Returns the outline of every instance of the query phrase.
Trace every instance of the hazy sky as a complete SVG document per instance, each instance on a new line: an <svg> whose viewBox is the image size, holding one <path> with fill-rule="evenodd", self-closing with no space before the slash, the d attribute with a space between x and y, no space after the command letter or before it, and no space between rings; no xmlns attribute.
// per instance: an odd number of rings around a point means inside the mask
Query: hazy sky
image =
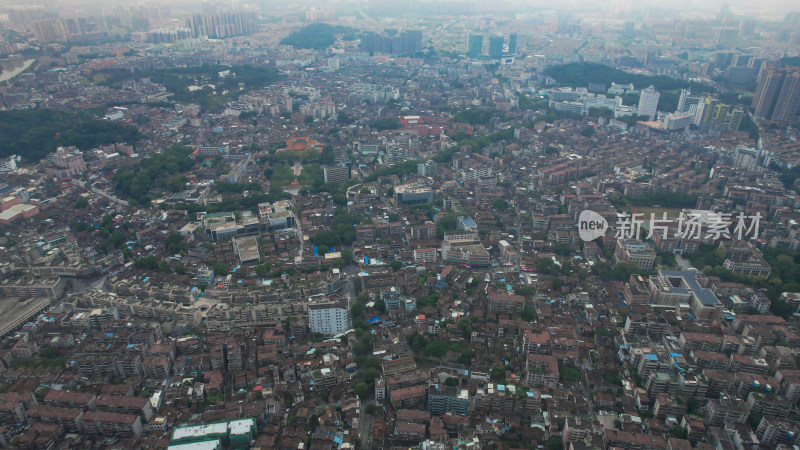
<svg viewBox="0 0 800 450"><path fill-rule="evenodd" d="M680 9L690 16L693 11L718 11L722 5L727 4L734 13L743 14L765 14L773 18L781 17L787 12L800 12L800 0L612 0L435 0L299 0L295 1L275 0L173 0L167 3L174 6L218 4L223 7L248 4L263 6L275 4L285 7L295 5L300 9L309 6L337 8L356 3L364 5L376 4L431 3L474 3L480 11L519 10L529 10L533 8L583 10L607 10L615 5L627 3L631 9L638 10L650 7L669 9ZM0 6L17 5L38 5L62 8L68 5L107 8L111 5L131 6L136 5L165 5L161 0L23 0L0 0Z"/></svg>

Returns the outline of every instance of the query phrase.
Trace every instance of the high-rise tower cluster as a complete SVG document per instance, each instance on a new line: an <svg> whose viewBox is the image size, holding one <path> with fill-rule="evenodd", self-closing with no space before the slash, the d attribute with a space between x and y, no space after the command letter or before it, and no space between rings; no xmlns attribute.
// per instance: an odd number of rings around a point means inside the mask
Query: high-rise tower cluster
<svg viewBox="0 0 800 450"><path fill-rule="evenodd" d="M800 67L781 67L773 65L766 67L762 72L753 100L753 107L755 116L777 122L792 123L800 121Z"/></svg>

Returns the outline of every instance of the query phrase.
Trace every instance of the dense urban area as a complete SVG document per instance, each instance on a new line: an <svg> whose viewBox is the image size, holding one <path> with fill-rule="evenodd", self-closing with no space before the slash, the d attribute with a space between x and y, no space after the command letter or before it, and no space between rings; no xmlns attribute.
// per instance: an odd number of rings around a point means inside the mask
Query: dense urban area
<svg viewBox="0 0 800 450"><path fill-rule="evenodd" d="M574 2L387 0L320 2L131 3L3 2L0 11L0 447L28 449L312 450L343 449L624 449L713 450L797 449L800 438L800 14L775 2Z"/></svg>

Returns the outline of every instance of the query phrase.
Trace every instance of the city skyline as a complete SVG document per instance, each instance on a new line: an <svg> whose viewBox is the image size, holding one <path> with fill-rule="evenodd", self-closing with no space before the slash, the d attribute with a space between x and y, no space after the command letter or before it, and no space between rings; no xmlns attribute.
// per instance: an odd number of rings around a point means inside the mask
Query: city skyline
<svg viewBox="0 0 800 450"><path fill-rule="evenodd" d="M800 447L800 14L790 2L472 1L415 0L95 3L77 0L27 3L0 1L0 365L0 447L27 449L318 450L533 450L784 450Z"/></svg>

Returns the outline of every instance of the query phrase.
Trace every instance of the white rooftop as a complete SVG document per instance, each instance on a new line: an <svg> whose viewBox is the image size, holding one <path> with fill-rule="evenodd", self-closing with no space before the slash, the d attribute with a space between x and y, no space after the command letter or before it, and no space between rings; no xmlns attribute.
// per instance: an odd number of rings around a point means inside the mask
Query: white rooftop
<svg viewBox="0 0 800 450"><path fill-rule="evenodd" d="M231 435L241 435L248 434L251 429L255 427L255 421L251 418L247 418L249 419L232 420L228 423L228 427Z"/></svg>
<svg viewBox="0 0 800 450"><path fill-rule="evenodd" d="M227 434L227 422L216 422L207 424L175 428L173 434L172 439L175 440L200 437L208 435L219 434Z"/></svg>
<svg viewBox="0 0 800 450"><path fill-rule="evenodd" d="M213 440L205 441L171 445L166 449L171 450L216 450L222 448L221 442L218 438Z"/></svg>

